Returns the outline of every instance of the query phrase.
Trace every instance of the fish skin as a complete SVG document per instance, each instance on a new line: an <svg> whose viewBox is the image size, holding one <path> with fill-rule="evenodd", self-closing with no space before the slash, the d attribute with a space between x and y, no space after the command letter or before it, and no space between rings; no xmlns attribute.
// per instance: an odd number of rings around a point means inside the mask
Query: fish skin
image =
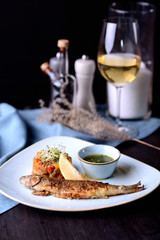
<svg viewBox="0 0 160 240"><path fill-rule="evenodd" d="M132 193L140 191L144 189L144 186L140 186L142 182L138 182L137 184L125 186L126 185L109 185L111 184L101 182L85 180L69 180L61 179L61 180L48 177L44 177L39 175L29 175L25 176L20 177L20 183L24 185L28 188L34 190L31 194L45 196L52 195L55 197L69 199L77 199L108 198L109 196L113 196L121 194L125 194Z"/></svg>

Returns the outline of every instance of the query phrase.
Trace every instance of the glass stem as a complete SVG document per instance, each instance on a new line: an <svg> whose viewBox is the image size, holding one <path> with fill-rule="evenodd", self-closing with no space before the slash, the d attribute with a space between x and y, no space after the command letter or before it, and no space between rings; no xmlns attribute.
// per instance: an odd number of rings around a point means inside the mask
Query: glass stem
<svg viewBox="0 0 160 240"><path fill-rule="evenodd" d="M122 87L116 87L117 95L117 111L116 118L117 126L120 127L122 126L122 123L120 119L120 113L121 99L121 93Z"/></svg>

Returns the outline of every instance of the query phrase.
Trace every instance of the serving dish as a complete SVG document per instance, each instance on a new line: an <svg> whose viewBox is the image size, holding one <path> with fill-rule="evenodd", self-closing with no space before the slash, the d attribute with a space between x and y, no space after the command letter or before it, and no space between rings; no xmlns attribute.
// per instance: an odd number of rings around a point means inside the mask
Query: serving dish
<svg viewBox="0 0 160 240"><path fill-rule="evenodd" d="M114 172L119 158L120 158L120 154L119 150L114 147L107 145L97 144L93 144L95 145L88 146L83 148L78 151L78 157L86 175L92 178L99 179L105 179L112 176L113 172ZM86 161L85 159L87 156L96 157L96 159L99 159L100 155L104 158L105 155L109 161L107 161L98 163L93 161L94 162ZM109 159L110 157L111 159L111 160Z"/></svg>
<svg viewBox="0 0 160 240"><path fill-rule="evenodd" d="M32 164L33 158L40 149L44 149L47 145L51 146L56 145L61 145L65 146L66 152L72 157L74 166L81 172L83 172L83 168L82 168L77 156L77 152L82 148L93 144L87 141L82 140L75 138L69 137L59 136L57 137L53 137L47 138L36 143L25 149L14 156L10 159L3 165L0 168L0 192L7 197L16 201L19 203L32 207L42 209L53 211L84 211L93 210L112 207L128 203L143 197L150 193L159 186L160 182L160 172L156 169L135 159L122 154L118 162L116 170L111 178L103 181L111 184L120 185L122 184L127 185L136 183L140 181L144 184L145 190L135 193L110 197L107 199L81 199L73 200L56 198L52 196L35 196L31 194L32 190L25 188L21 183L20 185L19 179L21 176L31 174L32 168Z"/></svg>

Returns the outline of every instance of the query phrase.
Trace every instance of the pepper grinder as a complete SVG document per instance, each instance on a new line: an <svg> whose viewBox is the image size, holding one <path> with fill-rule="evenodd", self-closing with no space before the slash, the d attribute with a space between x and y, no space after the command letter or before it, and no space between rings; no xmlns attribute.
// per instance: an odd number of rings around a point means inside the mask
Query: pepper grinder
<svg viewBox="0 0 160 240"><path fill-rule="evenodd" d="M80 107L87 110L90 110L90 106L96 107L95 106L95 102L92 90L92 87L94 76L96 65L94 60L89 59L89 57L85 55L83 55L81 59L77 59L74 64L77 81L77 88L78 88L76 96L76 103L77 107Z"/></svg>

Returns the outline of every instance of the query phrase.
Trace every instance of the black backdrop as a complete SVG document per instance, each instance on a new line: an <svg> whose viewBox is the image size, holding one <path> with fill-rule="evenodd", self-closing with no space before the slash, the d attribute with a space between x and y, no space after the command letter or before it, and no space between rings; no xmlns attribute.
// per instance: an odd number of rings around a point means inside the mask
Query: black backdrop
<svg viewBox="0 0 160 240"><path fill-rule="evenodd" d="M0 102L6 102L18 108L33 107L37 107L39 98L44 99L48 104L49 96L49 78L43 74L40 69L40 65L45 61L47 61L57 53L57 40L61 38L66 38L70 40L69 56L70 64L70 73L74 74L74 61L85 54L96 61L97 49L102 20L107 16L108 6L112 1L106 0L85 1L55 0L7 0L0 3L0 92ZM159 95L160 83L160 36L159 38L160 26L159 21L160 9L158 5L159 0L154 0L149 2L155 3L157 10L156 20L155 47L155 64L153 88L153 116L160 116L160 99ZM97 69L96 71L93 88L95 98L97 103L105 103L105 82L102 78Z"/></svg>

